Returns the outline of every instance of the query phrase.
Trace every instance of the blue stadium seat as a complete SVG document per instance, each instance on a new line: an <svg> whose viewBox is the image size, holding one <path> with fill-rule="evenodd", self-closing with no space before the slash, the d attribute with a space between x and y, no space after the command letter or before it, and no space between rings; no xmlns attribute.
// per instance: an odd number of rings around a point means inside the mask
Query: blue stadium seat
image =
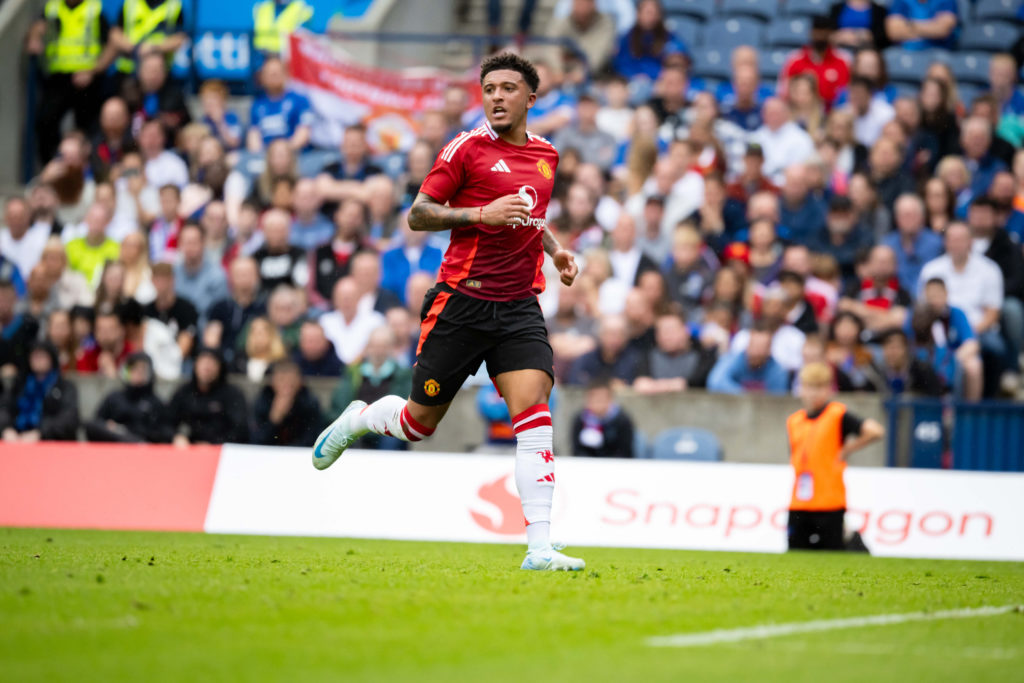
<svg viewBox="0 0 1024 683"><path fill-rule="evenodd" d="M688 16L704 21L708 20L714 13L715 9L715 0L663 0L662 4L666 16L676 17L679 16Z"/></svg>
<svg viewBox="0 0 1024 683"><path fill-rule="evenodd" d="M763 22L769 21L778 15L778 4L777 0L723 0L720 12L721 16L742 16L755 18Z"/></svg>
<svg viewBox="0 0 1024 683"><path fill-rule="evenodd" d="M978 0L975 5L973 15L975 21L984 21L988 20L1015 22L1020 5L1020 0Z"/></svg>
<svg viewBox="0 0 1024 683"><path fill-rule="evenodd" d="M651 455L645 435L639 430L634 430L633 449L633 457L640 459L650 458Z"/></svg>
<svg viewBox="0 0 1024 683"><path fill-rule="evenodd" d="M786 47L801 47L809 41L810 19L805 16L789 16L775 19L765 28L765 43L773 48Z"/></svg>
<svg viewBox="0 0 1024 683"><path fill-rule="evenodd" d="M1016 26L1008 23L1000 22L976 22L966 26L961 33L959 40L959 49L966 51L1003 52L1008 50L1016 41L1018 37L1018 30Z"/></svg>
<svg viewBox="0 0 1024 683"><path fill-rule="evenodd" d="M948 61L948 54L940 51L920 51L906 50L896 47L885 50L884 57L886 67L890 80L900 82L921 84L930 65L934 61Z"/></svg>
<svg viewBox="0 0 1024 683"><path fill-rule="evenodd" d="M788 16L807 16L828 15L833 0L783 0L782 13Z"/></svg>
<svg viewBox="0 0 1024 683"><path fill-rule="evenodd" d="M762 79L777 80L787 60L793 51L787 47L782 49L773 49L761 52L759 63L759 71Z"/></svg>
<svg viewBox="0 0 1024 683"><path fill-rule="evenodd" d="M988 72L990 57L987 53L977 53L959 52L951 54L950 61L950 66L958 83L970 83L984 85L988 85Z"/></svg>
<svg viewBox="0 0 1024 683"><path fill-rule="evenodd" d="M747 45L758 47L762 44L762 24L756 20L744 17L716 18L704 27L704 45L729 50L738 46Z"/></svg>
<svg viewBox="0 0 1024 683"><path fill-rule="evenodd" d="M917 100L920 92L920 84L898 83L889 84L895 89L895 99L906 98L914 100Z"/></svg>
<svg viewBox="0 0 1024 683"><path fill-rule="evenodd" d="M670 20L671 22L670 29L674 35L682 41L688 49L692 50L696 46L702 43L700 33L702 29L702 25L692 18L680 16Z"/></svg>
<svg viewBox="0 0 1024 683"><path fill-rule="evenodd" d="M988 90L987 87L978 85L973 83L957 83L957 89L959 98L965 107L969 108L974 98L982 94Z"/></svg>
<svg viewBox="0 0 1024 683"><path fill-rule="evenodd" d="M720 441L713 433L705 429L684 427L666 429L658 434L651 447L651 454L654 459L667 460L684 460L713 462L722 460L723 453Z"/></svg>
<svg viewBox="0 0 1024 683"><path fill-rule="evenodd" d="M731 55L729 50L716 47L707 47L693 53L693 62L691 68L693 76L707 80L729 80L731 73ZM707 46L718 44L707 40Z"/></svg>

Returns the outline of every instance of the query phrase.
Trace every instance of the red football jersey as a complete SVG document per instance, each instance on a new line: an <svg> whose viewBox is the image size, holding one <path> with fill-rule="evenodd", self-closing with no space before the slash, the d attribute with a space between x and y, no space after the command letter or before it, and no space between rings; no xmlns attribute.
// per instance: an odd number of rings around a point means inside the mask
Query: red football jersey
<svg viewBox="0 0 1024 683"><path fill-rule="evenodd" d="M461 134L443 148L419 190L441 203L447 202L452 208L483 207L501 196L516 194L524 198L531 207L529 225L490 226L481 224L451 229L451 240L440 269L439 280L465 294L486 300L505 301L526 298L544 291L542 237L558 159L557 150L544 138L529 133L526 145L519 146L506 142L486 122L483 126Z"/></svg>

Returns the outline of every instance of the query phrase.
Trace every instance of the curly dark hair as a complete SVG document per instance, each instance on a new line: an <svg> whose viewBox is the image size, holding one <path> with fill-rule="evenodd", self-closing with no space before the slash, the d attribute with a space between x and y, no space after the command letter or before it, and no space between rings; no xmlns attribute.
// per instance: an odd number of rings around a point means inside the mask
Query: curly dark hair
<svg viewBox="0 0 1024 683"><path fill-rule="evenodd" d="M505 52L488 57L481 65L480 74L481 85L488 73L498 70L511 70L520 73L531 91L535 93L539 85L539 76L533 64L529 61L515 54L509 52Z"/></svg>

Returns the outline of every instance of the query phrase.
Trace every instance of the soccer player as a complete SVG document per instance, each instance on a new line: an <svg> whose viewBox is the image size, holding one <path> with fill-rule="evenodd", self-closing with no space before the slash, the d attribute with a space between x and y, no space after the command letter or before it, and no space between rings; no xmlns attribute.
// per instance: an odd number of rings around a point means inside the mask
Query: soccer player
<svg viewBox="0 0 1024 683"><path fill-rule="evenodd" d="M355 400L316 441L312 462L319 470L331 466L354 440L369 432L415 442L431 436L463 382L485 361L491 378L508 405L517 442L515 478L527 524L528 551L521 568L535 570L582 570L585 561L563 555L549 540L550 515L555 478L549 398L553 383L553 357L537 296L545 286L541 269L545 253L550 255L564 285L571 285L579 271L571 252L562 248L547 227L545 219L559 154L548 141L526 131L527 111L535 105L539 77L532 63L506 52L487 59L480 68L485 124L471 131L463 132L442 149L411 208L408 225L415 231L451 231L451 241L436 284L425 296L411 398L389 395L369 405Z"/></svg>
<svg viewBox="0 0 1024 683"><path fill-rule="evenodd" d="M799 372L800 396L803 409L791 415L787 422L791 462L795 472L788 524L788 549L844 550L844 518L846 507L844 473L849 456L882 437L885 430L876 420L858 418L842 404L833 400L834 373L829 365L817 362L808 364Z"/></svg>

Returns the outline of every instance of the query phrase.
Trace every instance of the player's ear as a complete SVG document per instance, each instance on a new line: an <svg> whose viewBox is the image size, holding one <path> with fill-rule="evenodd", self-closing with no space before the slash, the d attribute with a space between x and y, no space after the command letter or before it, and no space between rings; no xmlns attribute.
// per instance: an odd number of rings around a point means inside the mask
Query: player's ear
<svg viewBox="0 0 1024 683"><path fill-rule="evenodd" d="M527 102L527 108L528 110L532 108L536 102L537 96L535 91L529 94Z"/></svg>

